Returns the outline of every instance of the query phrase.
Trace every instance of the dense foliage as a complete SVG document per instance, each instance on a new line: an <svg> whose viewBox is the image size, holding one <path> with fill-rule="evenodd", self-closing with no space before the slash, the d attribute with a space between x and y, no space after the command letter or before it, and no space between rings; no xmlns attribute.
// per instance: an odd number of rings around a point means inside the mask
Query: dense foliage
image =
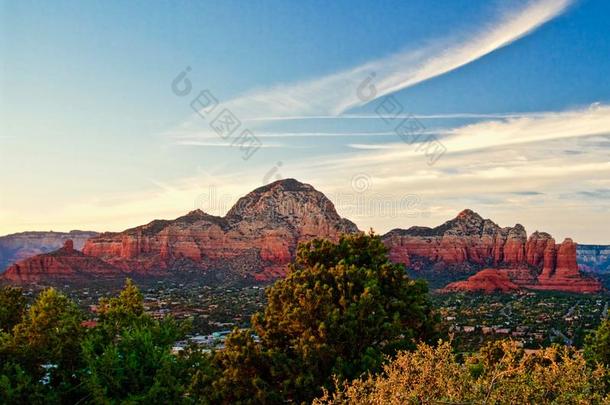
<svg viewBox="0 0 610 405"><path fill-rule="evenodd" d="M191 323L151 317L145 310L141 291L129 280L118 296L100 299L94 322L73 301L53 288L42 291L29 306L22 290L7 286L0 290L0 403L54 404L59 403L99 404L140 403L203 404L249 404L308 403L320 396L319 403L433 403L592 403L608 401L610 323L606 320L588 340L584 355L568 349L551 348L530 356L506 343L486 347L471 356L456 358L448 342L433 348L425 343L435 339L437 321L424 283L406 278L403 266L389 262L386 249L376 235L357 234L342 237L337 244L320 239L301 245L287 276L268 289L266 310L253 316L251 329L232 331L225 343L225 348L211 353L192 345L177 354L172 352L173 343L186 337Z"/></svg>
<svg viewBox="0 0 610 405"><path fill-rule="evenodd" d="M4 333L0 339L0 358L2 362L2 375L0 379L4 395L13 400L8 402L28 402L30 390L38 395L45 391L47 392L47 399L69 401L74 400L75 391L74 387L78 386L82 367L82 358L80 354L80 343L84 334L84 329L81 325L83 314L72 301L54 289L49 289L42 292L13 328L10 334ZM44 386L39 385L39 381L44 381Z"/></svg>
<svg viewBox="0 0 610 405"><path fill-rule="evenodd" d="M600 363L610 368L610 319L606 318L600 325L597 330L586 339L585 354L588 360L594 363Z"/></svg>
<svg viewBox="0 0 610 405"><path fill-rule="evenodd" d="M251 398L269 398L298 401L310 400L335 376L340 379L353 379L365 372L378 370L387 355L393 355L398 349L413 349L419 340L431 337L434 333L435 319L424 282L411 280L406 275L403 266L389 261L386 248L377 235L356 234L343 236L336 244L326 240L317 239L300 246L295 262L290 266L287 277L278 281L267 292L268 303L264 312L253 317L253 333L242 333L234 337L239 344L229 345L219 356L226 369L218 386L226 385L232 401L247 401ZM246 364L253 363L252 379L243 373L244 357ZM246 380L251 386L240 396L235 388ZM254 344L252 334L260 336L260 345Z"/></svg>
<svg viewBox="0 0 610 405"><path fill-rule="evenodd" d="M125 401L131 403L155 402L171 403L184 392L184 387L180 378L182 371L181 359L171 354L170 350L174 342L184 336L188 325L179 325L171 318L156 320L144 313L142 294L130 280L117 298L102 299L99 306L99 323L84 340L82 344L82 355L88 373L83 379L92 400L97 403Z"/></svg>
<svg viewBox="0 0 610 405"><path fill-rule="evenodd" d="M11 286L0 289L0 331L10 331L20 320L26 308L27 301L20 288L12 287Z"/></svg>
<svg viewBox="0 0 610 405"><path fill-rule="evenodd" d="M154 400L169 403L180 401L186 390L183 384L190 381L191 359L172 355L171 350L172 343L184 335L188 325L177 324L172 318L155 320L145 313L141 294L130 280L118 297L100 300L97 324L90 329L83 326L84 315L69 298L54 289L44 290L9 333L3 333L0 337L0 403L141 403Z"/></svg>
<svg viewBox="0 0 610 405"><path fill-rule="evenodd" d="M401 352L394 361L384 367L383 373L357 380L339 387L334 394L327 393L320 399L313 402L318 405L327 404L468 404L608 404L610 399L604 388L604 380L607 370L601 365L589 369L582 355L567 348L551 347L529 355L509 342L501 342L483 348L479 352L458 363L449 343L444 342L435 347L422 343L415 352Z"/></svg>

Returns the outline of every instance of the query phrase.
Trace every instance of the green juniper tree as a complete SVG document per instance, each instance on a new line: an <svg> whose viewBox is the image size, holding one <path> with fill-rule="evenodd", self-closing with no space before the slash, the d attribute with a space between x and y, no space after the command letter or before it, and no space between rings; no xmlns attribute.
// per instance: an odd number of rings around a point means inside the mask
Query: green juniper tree
<svg viewBox="0 0 610 405"><path fill-rule="evenodd" d="M257 403L262 399L273 400L309 401L331 383L332 376L342 379L351 379L370 371L379 370L387 355L394 355L398 349L413 349L419 340L429 338L434 334L436 321L424 282L408 279L402 265L392 263L379 236L371 234L343 235L338 243L317 239L300 246L295 261L289 268L288 275L274 284L267 292L268 303L265 311L254 316L252 331L235 333L230 339L226 349L217 355L217 360L222 366L220 379L215 383L219 391L227 393L226 402ZM252 334L260 336L260 343L255 343Z"/></svg>
<svg viewBox="0 0 610 405"><path fill-rule="evenodd" d="M20 321L26 309L27 300L26 299L21 288L9 286L0 287L0 331L10 332L15 325Z"/></svg>
<svg viewBox="0 0 610 405"><path fill-rule="evenodd" d="M80 344L85 331L81 325L83 315L74 302L53 288L41 292L33 304L23 315L21 321L12 328L11 333L4 333L0 338L0 357L3 362L1 379L5 383L4 388L5 395L16 395L10 402L24 400L33 404L40 401L51 402L70 402L79 395L80 384L79 379L82 368L82 357L80 351Z"/></svg>
<svg viewBox="0 0 610 405"><path fill-rule="evenodd" d="M175 341L183 338L189 328L189 324L180 324L170 317L158 321L144 312L143 297L139 290L131 280L127 280L125 287L117 297L100 300L98 325L92 330L82 343L82 355L87 371L84 380L88 393L86 398L89 402L103 404L110 403L143 403L147 402L168 403L179 403L183 401L183 395L190 377L184 374L189 372L182 364L182 358L171 354L171 347Z"/></svg>
<svg viewBox="0 0 610 405"><path fill-rule="evenodd" d="M590 362L596 362L610 367L610 319L606 318L602 322L594 332L587 337L585 347L585 355Z"/></svg>

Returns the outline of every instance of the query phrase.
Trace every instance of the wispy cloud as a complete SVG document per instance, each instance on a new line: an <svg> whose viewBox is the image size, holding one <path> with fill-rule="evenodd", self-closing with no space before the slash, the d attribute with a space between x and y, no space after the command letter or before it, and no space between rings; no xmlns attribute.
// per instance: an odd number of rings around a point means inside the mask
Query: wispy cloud
<svg viewBox="0 0 610 405"><path fill-rule="evenodd" d="M604 135L585 135L607 131L608 106L596 105L588 109L544 114L544 118L524 118L503 120L456 128L453 135L457 138L470 135L495 138L492 129L499 132L502 141L485 149L470 148L460 153L448 153L433 167L428 167L421 158L395 153L396 145L391 149L366 150L340 155L310 157L287 162L280 168L281 178L293 177L311 184L331 198L340 214L350 217L364 230L372 226L381 233L396 227L408 227L412 225L438 225L466 207L473 209L505 226L520 221L530 232L536 229L547 231L558 239L569 236L580 242L610 243L606 230L610 225L607 191L610 187L610 144L600 148L595 142L579 142L584 139L606 139ZM228 164L210 173L208 165L189 178L167 183L151 180L155 188L114 196L97 195L90 200L73 202L53 213L53 217L70 218L81 227L100 230L108 229L119 230L147 222L152 218L170 218L179 216L193 206L221 216L241 196L259 186L269 169L268 161L261 167L236 168ZM407 195L418 195L430 217L354 216L348 205L364 197L388 204L398 204ZM17 222L19 218L41 224L50 214L46 211L39 214L28 212L4 212L0 211L0 219L4 215L5 223ZM355 193L350 182L356 173L366 173L371 181L366 193ZM509 134L521 137L518 143L507 143L504 139ZM581 154L567 156L563 151L576 148ZM211 204L207 198L211 198L218 203ZM520 141L531 137L532 142Z"/></svg>
<svg viewBox="0 0 610 405"><path fill-rule="evenodd" d="M368 131L362 132L354 131L336 132L333 131L329 132L259 132L255 135L259 138L293 139L304 138L349 138L354 137L358 138L365 137L396 137L396 131ZM228 142L213 142L218 139L217 134L209 132L192 134L186 132L183 134L173 134L172 138L176 144L181 145L206 146L207 145L227 146L232 145ZM421 131L420 134L447 134L449 129L438 129ZM283 144L269 144L265 143L260 147L290 147L289 145Z"/></svg>
<svg viewBox="0 0 610 405"><path fill-rule="evenodd" d="M387 150L394 149L396 145L392 144L348 144L348 147L355 149L368 150Z"/></svg>
<svg viewBox="0 0 610 405"><path fill-rule="evenodd" d="M521 9L514 10L488 23L483 29L466 34L460 42L448 41L443 41L431 46L428 50L412 53L400 54L374 62L351 72L353 74L361 73L361 68L365 71L375 71L381 77L376 83L378 90L377 98L383 96L449 72L474 61L492 52L509 44L533 31L540 26L564 12L572 2L571 0L540 0L531 2ZM359 100L346 98L339 103L333 112L340 113L363 103Z"/></svg>
<svg viewBox="0 0 610 405"><path fill-rule="evenodd" d="M443 142L449 153L455 153L518 144L574 137L586 137L588 142L595 142L597 146L609 143L605 136L610 136L610 106L596 103L586 108L557 112L540 112L482 115L479 117L496 118L453 128L433 128L420 131L420 135L431 134L443 136ZM322 137L336 138L363 137L398 137L395 131L334 132L261 132L256 135L261 138L310 138ZM412 148L402 142L391 142L389 143L350 143L346 145L350 148L360 150L392 150L397 156L408 154L416 155ZM216 134L187 134L175 135L174 138L177 144L199 146L230 146L230 143L210 142L217 138ZM263 147L274 148L291 147L285 144L264 143ZM472 113L473 118L477 115Z"/></svg>
<svg viewBox="0 0 610 405"><path fill-rule="evenodd" d="M595 104L588 108L563 112L547 113L536 118L527 117L478 123L455 129L452 135L446 140L447 148L455 152L521 143L526 143L565 138L610 134L610 105Z"/></svg>
<svg viewBox="0 0 610 405"><path fill-rule="evenodd" d="M474 61L521 38L562 13L570 6L573 0L534 0L521 7L501 14L485 23L482 28L475 28L465 33L453 33L445 39L436 40L423 48L401 52L353 68L320 78L253 91L223 103L229 109L241 120L261 120L262 116L271 120L309 116L319 117L340 114L365 103L357 96L356 88L374 71L377 94L369 101L414 85L449 72Z"/></svg>
<svg viewBox="0 0 610 405"><path fill-rule="evenodd" d="M476 119L517 118L527 116L536 116L545 113L535 113L515 112L513 113L452 113L430 114L398 114L387 117L392 119L413 118L422 120L431 119L439 120L440 119ZM256 122L261 121L265 122L280 121L320 120L378 120L384 116L373 114L343 114L341 115L319 115L283 116L253 117L245 121Z"/></svg>
<svg viewBox="0 0 610 405"><path fill-rule="evenodd" d="M451 129L443 140L448 154L461 153L520 144L524 144L568 138L581 137L596 137L602 135L610 134L610 106L596 103L588 108L561 112L554 112L540 113L535 116L486 121ZM413 146L398 142L390 144L350 144L353 149L388 149L392 152L375 155L367 155L352 158L353 164L361 164L365 162L383 162L418 155Z"/></svg>
<svg viewBox="0 0 610 405"><path fill-rule="evenodd" d="M610 198L610 189L606 188L607 189L599 189L588 191L583 191L578 194L591 198L602 199L606 200Z"/></svg>
<svg viewBox="0 0 610 405"><path fill-rule="evenodd" d="M208 142L200 140L194 139L182 139L176 141L176 145L188 146L209 147L235 147L235 145L229 142ZM266 143L259 146L261 148L289 148L293 146L281 144ZM209 139L208 137L203 139Z"/></svg>

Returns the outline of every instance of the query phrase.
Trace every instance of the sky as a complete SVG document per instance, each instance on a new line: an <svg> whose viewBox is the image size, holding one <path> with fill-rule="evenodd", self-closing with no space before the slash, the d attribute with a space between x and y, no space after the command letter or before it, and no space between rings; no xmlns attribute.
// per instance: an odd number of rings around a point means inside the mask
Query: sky
<svg viewBox="0 0 610 405"><path fill-rule="evenodd" d="M330 197L340 214L353 220L362 229L372 228L381 234L395 228L439 225L467 207L505 227L521 222L529 232L548 231L559 241L568 236L580 243L610 244L610 23L610 3L605 0L502 0L388 1L209 1L193 2L139 1L44 2L0 0L0 234L32 230L72 230L120 231L159 218L172 219L196 208L222 216L238 198L257 187L281 178L294 178L310 184Z"/></svg>

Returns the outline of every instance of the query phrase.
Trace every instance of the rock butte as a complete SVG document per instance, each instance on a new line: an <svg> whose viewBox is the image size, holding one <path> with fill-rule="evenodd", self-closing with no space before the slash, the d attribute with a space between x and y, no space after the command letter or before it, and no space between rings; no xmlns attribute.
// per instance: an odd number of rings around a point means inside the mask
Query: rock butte
<svg viewBox="0 0 610 405"><path fill-rule="evenodd" d="M331 201L311 186L292 179L286 179L258 188L240 199L223 218L196 210L174 220L158 220L118 233L103 233L86 241L82 254L67 244L57 251L23 260L8 268L1 278L13 282L41 281L58 278L69 279L133 275L144 276L163 276L193 271L204 273L212 271L219 277L236 280L267 281L284 275L286 266L293 259L298 244L316 237L337 240L341 234L358 232L356 225L338 215ZM503 228L469 210L464 210L455 218L435 228L419 227L392 230L382 237L392 260L404 264L411 270L424 276L432 272L451 274L454 279L471 275L482 270L467 280L447 285L448 290L506 291L521 288L582 292L593 292L601 290L600 282L580 275L576 262L576 244L568 239L558 246L549 234L537 231L528 238L522 225Z"/></svg>
<svg viewBox="0 0 610 405"><path fill-rule="evenodd" d="M439 272L452 272L465 275L484 269L465 280L449 284L445 287L445 291L507 291L520 288L587 293L596 292L602 289L601 283L595 279L581 276L576 259L576 244L569 238L559 244L547 233L535 231L528 239L524 227L518 224L513 227L502 228L490 220L485 219L468 209L463 211L455 218L435 228L413 227L405 230L396 229L383 236L386 245L389 249L392 260L403 263L408 267L424 274L432 270Z"/></svg>
<svg viewBox="0 0 610 405"><path fill-rule="evenodd" d="M13 282L23 283L36 282L47 280L58 280L65 281L89 279L110 278L114 278L124 274L118 269L113 267L102 260L95 257L88 256L79 251L74 249L72 240L67 240L62 248L50 253L42 254L24 260L16 263L9 267L6 272L1 275L2 279Z"/></svg>
<svg viewBox="0 0 610 405"><path fill-rule="evenodd" d="M36 255L53 251L62 247L66 240L72 240L74 245L75 249L81 250L86 240L99 234L97 232L73 230L69 232L37 231L24 232L12 234L0 237L0 273L4 270L11 264Z"/></svg>

